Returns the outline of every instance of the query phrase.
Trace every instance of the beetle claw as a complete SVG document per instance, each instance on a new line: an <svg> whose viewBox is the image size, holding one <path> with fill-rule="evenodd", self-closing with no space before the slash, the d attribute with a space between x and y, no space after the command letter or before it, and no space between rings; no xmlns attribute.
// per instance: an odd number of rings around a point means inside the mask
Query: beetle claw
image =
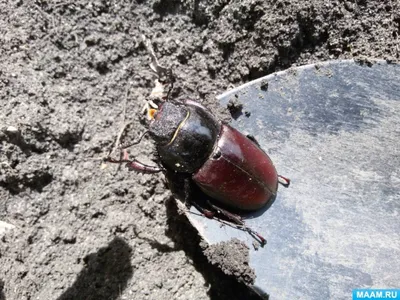
<svg viewBox="0 0 400 300"><path fill-rule="evenodd" d="M280 175L278 175L278 182L282 185L287 188L289 187L291 182L290 179Z"/></svg>
<svg viewBox="0 0 400 300"><path fill-rule="evenodd" d="M261 247L263 247L267 244L267 240L259 234L250 228L249 227L245 227L245 230L251 235L259 242Z"/></svg>

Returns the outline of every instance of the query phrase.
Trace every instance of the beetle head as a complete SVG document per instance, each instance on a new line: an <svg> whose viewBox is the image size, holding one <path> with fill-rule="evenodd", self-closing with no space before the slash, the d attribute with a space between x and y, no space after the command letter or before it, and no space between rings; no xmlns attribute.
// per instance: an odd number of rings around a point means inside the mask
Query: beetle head
<svg viewBox="0 0 400 300"><path fill-rule="evenodd" d="M164 102L158 111L152 112L152 120L149 127L149 132L152 137L157 144L164 145L169 143L173 138L175 133L180 125L184 120L188 112L186 108L183 104L174 103L170 102Z"/></svg>

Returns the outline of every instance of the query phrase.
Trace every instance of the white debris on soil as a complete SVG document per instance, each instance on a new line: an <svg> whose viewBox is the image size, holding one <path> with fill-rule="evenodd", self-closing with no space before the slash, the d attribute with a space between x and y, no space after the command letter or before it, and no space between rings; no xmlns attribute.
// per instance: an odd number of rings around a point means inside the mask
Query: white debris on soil
<svg viewBox="0 0 400 300"><path fill-rule="evenodd" d="M6 129L7 132L12 133L17 133L19 131L17 127L13 126L8 126Z"/></svg>
<svg viewBox="0 0 400 300"><path fill-rule="evenodd" d="M0 221L0 237L1 237L6 233L9 231L13 230L15 227L14 225L7 223L3 221Z"/></svg>

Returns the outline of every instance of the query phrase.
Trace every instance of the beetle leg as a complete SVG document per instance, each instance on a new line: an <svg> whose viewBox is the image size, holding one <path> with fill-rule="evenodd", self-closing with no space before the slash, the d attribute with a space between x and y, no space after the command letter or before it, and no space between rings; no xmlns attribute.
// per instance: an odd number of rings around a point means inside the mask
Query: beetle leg
<svg viewBox="0 0 400 300"><path fill-rule="evenodd" d="M231 213L228 211L217 206L213 204L209 201L207 201L208 205L221 214L236 224L240 225L244 225L244 223L242 219L239 215Z"/></svg>
<svg viewBox="0 0 400 300"><path fill-rule="evenodd" d="M120 164L122 163L126 163L126 167L127 167L131 170L143 173L149 173L149 174L161 172L163 171L163 169L155 166L150 166L142 163L136 160L127 160L123 159L119 160L116 160L110 157L104 159L104 161L112 163L116 163Z"/></svg>
<svg viewBox="0 0 400 300"><path fill-rule="evenodd" d="M200 204L197 202L192 200L192 180L189 178L185 178L184 182L185 202L186 207L189 209L192 204L205 218L214 219L219 222L247 232L256 240L260 243L262 248L268 242L261 235L246 225L240 216L236 214L230 212L215 205L209 201ZM222 216L226 219L221 219L215 215L217 214ZM202 206L209 206L210 210Z"/></svg>
<svg viewBox="0 0 400 300"><path fill-rule="evenodd" d="M128 159L126 166L129 170L131 170L139 172L151 174L156 173L162 172L164 170L160 168L155 166L151 166L147 165L135 160L131 160L130 162Z"/></svg>
<svg viewBox="0 0 400 300"><path fill-rule="evenodd" d="M240 216L230 213L216 206L211 204L211 206L215 211L215 212L204 208L195 202L191 202L200 213L204 216L210 219L214 219L219 222L226 225L248 232L252 237L260 243L261 247L267 244L267 240L258 233L249 227L245 225ZM226 217L229 221L218 218L214 214L218 213Z"/></svg>
<svg viewBox="0 0 400 300"><path fill-rule="evenodd" d="M267 243L266 239L256 232L250 228L246 226L246 227L242 228L245 230L251 235L254 237L254 236L258 238L259 244L260 242L261 247L264 247Z"/></svg>
<svg viewBox="0 0 400 300"><path fill-rule="evenodd" d="M245 136L254 143L260 148L261 148L261 147L259 143L253 135L249 134Z"/></svg>
<svg viewBox="0 0 400 300"><path fill-rule="evenodd" d="M146 165L136 160L130 160L129 161L127 152L124 148L124 154L122 159L121 160L117 160L109 156L104 159L105 162L116 163L120 164L122 163L126 163L126 167L127 167L131 170L132 170L143 173L157 173L163 171L163 169L159 167Z"/></svg>
<svg viewBox="0 0 400 300"><path fill-rule="evenodd" d="M209 201L207 201L208 205L218 212L219 213L224 216L230 220L234 223L241 229L248 232L251 236L252 235L260 244L262 248L267 242L265 238L263 237L258 233L246 225L240 216L232 213L213 204Z"/></svg>
<svg viewBox="0 0 400 300"><path fill-rule="evenodd" d="M184 183L184 187L185 205L189 210L192 204L191 198L192 196L192 189L191 180L189 178L185 178Z"/></svg>
<svg viewBox="0 0 400 300"><path fill-rule="evenodd" d="M201 214L210 219L213 219L215 214L213 211L206 209L196 202L192 200L192 180L189 178L185 178L184 182L185 204L188 209L193 205Z"/></svg>
<svg viewBox="0 0 400 300"><path fill-rule="evenodd" d="M216 213L212 211L204 208L197 203L195 202L190 203L193 204L198 211L207 218L212 219L214 219L215 214Z"/></svg>
<svg viewBox="0 0 400 300"><path fill-rule="evenodd" d="M280 175L278 175L278 182L282 185L287 188L288 187L289 187L291 181L290 180L290 179Z"/></svg>

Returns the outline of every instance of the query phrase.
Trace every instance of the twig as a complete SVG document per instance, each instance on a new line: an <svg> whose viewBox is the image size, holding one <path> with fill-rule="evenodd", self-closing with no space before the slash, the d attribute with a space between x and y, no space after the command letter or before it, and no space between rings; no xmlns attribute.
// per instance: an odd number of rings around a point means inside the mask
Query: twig
<svg viewBox="0 0 400 300"><path fill-rule="evenodd" d="M123 125L120 130L115 141L113 148L111 149L110 150L107 156L107 158L111 157L112 154L116 152L120 145L121 138L127 126L131 124L131 122L125 122L126 118L126 110L128 94L130 89L130 85L128 85L123 102L122 119L122 123ZM120 150L119 158L122 159L122 153ZM117 172L119 171L121 166L119 165L116 171Z"/></svg>
<svg viewBox="0 0 400 300"><path fill-rule="evenodd" d="M175 80L171 69L160 65L150 41L143 33L142 36L142 40L145 47L147 51L151 58L150 68L156 73L158 77L161 82L167 82L168 84L172 84Z"/></svg>

